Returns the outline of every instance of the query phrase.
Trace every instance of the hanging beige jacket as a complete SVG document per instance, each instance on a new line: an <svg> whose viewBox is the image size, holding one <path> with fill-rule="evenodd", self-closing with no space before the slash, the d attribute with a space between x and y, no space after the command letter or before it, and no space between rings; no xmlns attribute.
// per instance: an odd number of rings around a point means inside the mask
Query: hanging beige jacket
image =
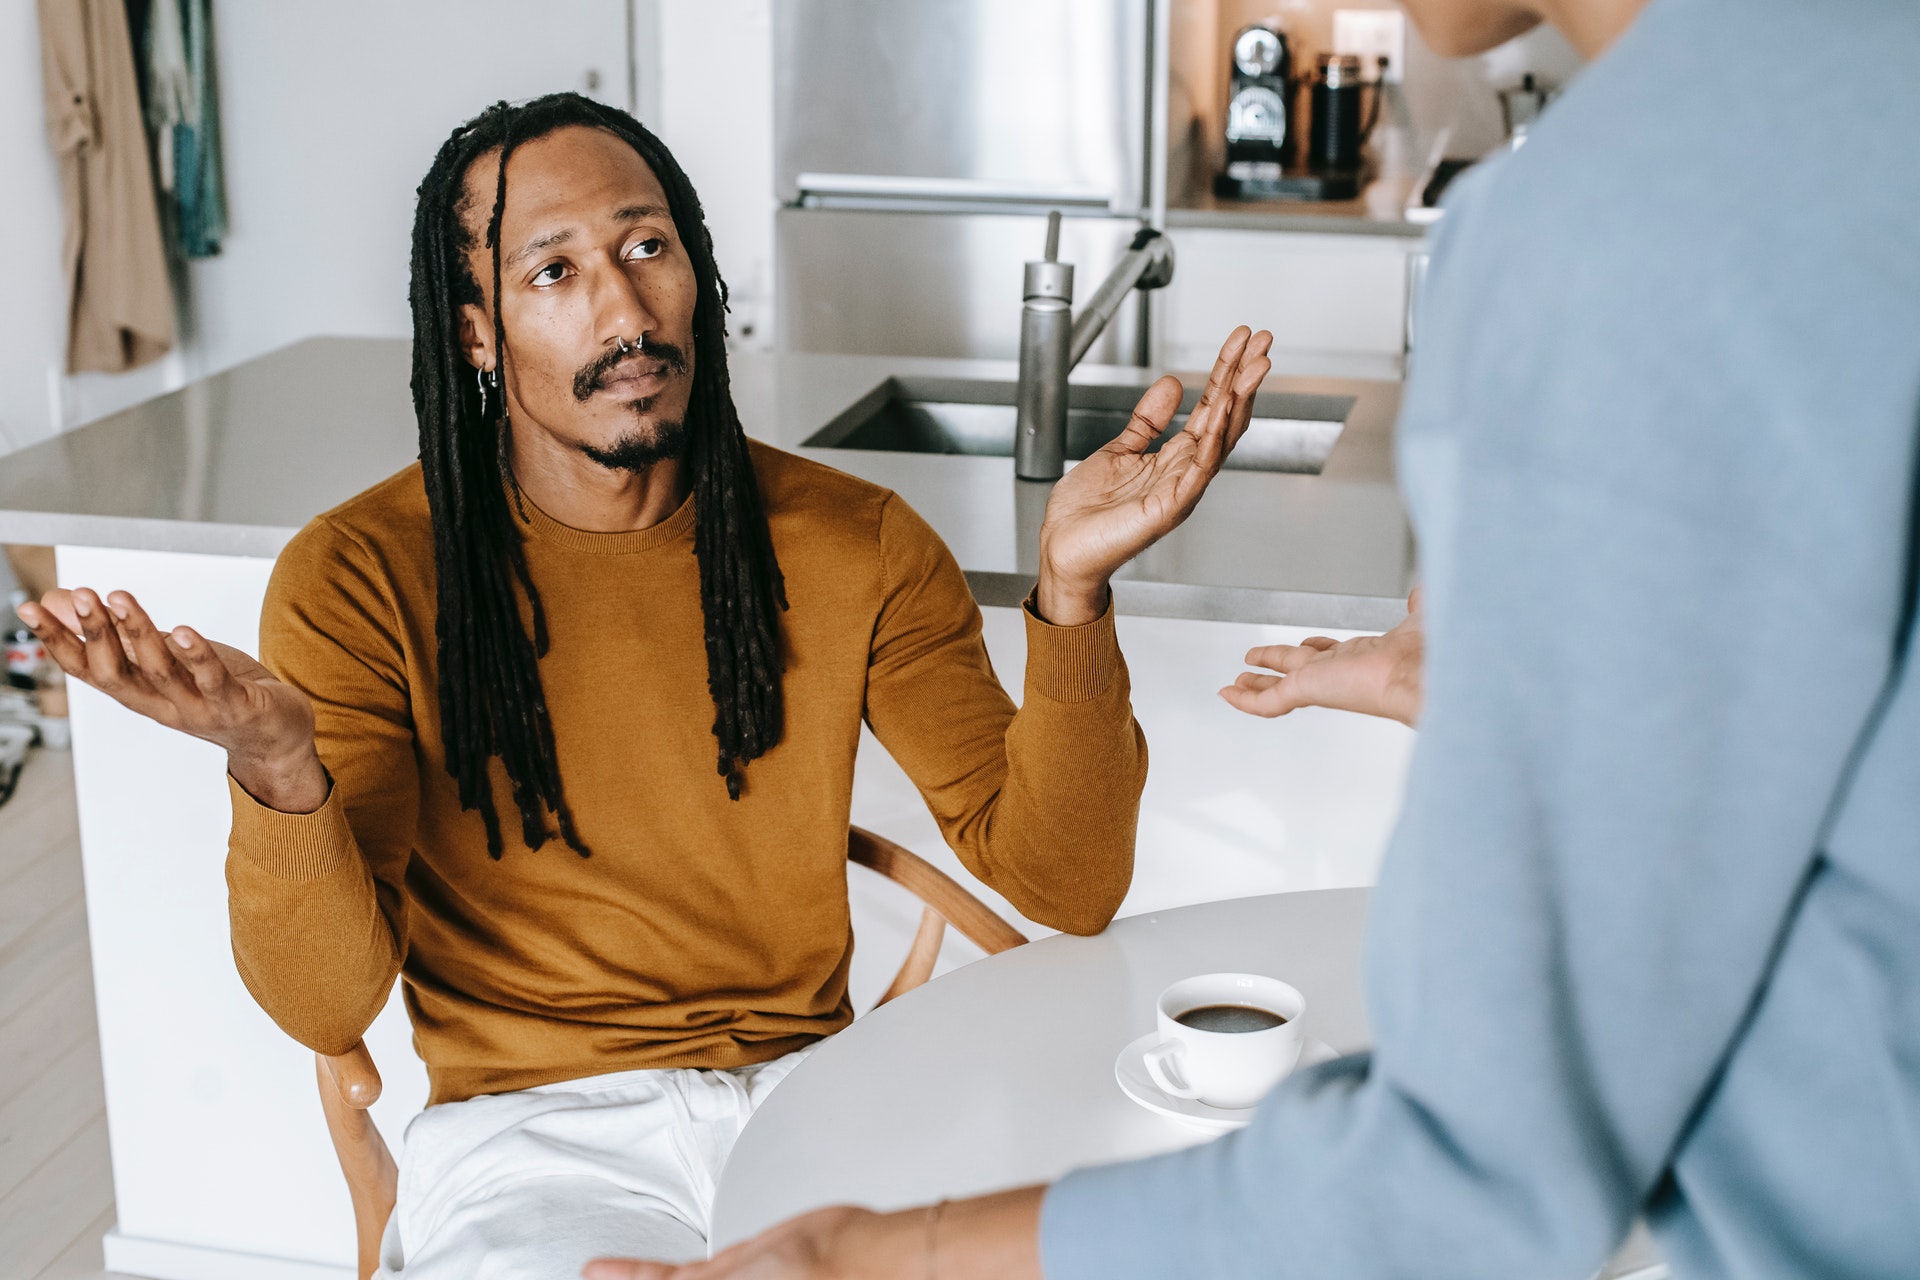
<svg viewBox="0 0 1920 1280"><path fill-rule="evenodd" d="M65 266L69 288L68 371L124 371L165 355L175 340L174 304L160 229L124 0L38 0L47 118L51 143L60 160L66 213Z"/></svg>

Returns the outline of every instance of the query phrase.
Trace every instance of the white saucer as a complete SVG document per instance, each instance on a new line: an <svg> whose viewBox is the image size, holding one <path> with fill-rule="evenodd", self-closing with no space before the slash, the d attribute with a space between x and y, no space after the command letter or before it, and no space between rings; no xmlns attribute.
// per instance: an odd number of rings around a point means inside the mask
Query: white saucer
<svg viewBox="0 0 1920 1280"><path fill-rule="evenodd" d="M1243 1127L1251 1121L1256 1108L1229 1109L1215 1107L1200 1101L1177 1098L1164 1093L1153 1081L1144 1064L1145 1052L1159 1041L1159 1034L1155 1032L1140 1037L1123 1048L1115 1061L1114 1075L1123 1093L1138 1105L1194 1129L1211 1134L1223 1134ZM1324 1042L1310 1036L1305 1039L1295 1071L1337 1058L1337 1052Z"/></svg>

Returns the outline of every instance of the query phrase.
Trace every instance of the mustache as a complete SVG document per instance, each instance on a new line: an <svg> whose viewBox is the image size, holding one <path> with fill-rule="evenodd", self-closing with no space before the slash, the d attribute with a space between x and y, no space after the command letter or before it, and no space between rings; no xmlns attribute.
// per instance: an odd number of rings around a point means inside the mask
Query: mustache
<svg viewBox="0 0 1920 1280"><path fill-rule="evenodd" d="M684 352L675 344L645 340L638 350L631 348L623 352L617 348L609 349L576 373L573 380L572 390L577 401L585 402L597 391L602 389L608 376L621 362L634 357L659 359L675 375L685 375L691 368Z"/></svg>

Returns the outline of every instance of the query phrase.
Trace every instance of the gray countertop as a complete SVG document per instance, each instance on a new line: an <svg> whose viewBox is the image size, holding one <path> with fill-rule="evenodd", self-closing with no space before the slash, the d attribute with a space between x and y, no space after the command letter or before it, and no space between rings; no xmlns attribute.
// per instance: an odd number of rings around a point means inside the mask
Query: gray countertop
<svg viewBox="0 0 1920 1280"><path fill-rule="evenodd" d="M418 453L405 340L320 337L302 342L0 460L0 542L116 547L271 558L307 520L412 462ZM1114 586L1121 613L1380 630L1401 618L1414 567L1411 535L1394 484L1391 444L1400 391L1397 384L1275 377L1266 389L1354 396L1346 425L1320 476L1232 470L1221 474L1189 522L1127 567ZM1031 585L1036 533L1047 487L1014 480L1011 459L800 447L803 440L892 377L1012 380L1011 363L856 356L736 353L730 357L735 398L749 433L894 489L930 522L954 551L982 604L1016 605ZM1074 382L1145 387L1151 371L1103 367L1077 370Z"/></svg>
<svg viewBox="0 0 1920 1280"><path fill-rule="evenodd" d="M1408 220L1404 208L1415 183L1408 179L1374 179L1356 198L1340 201L1309 201L1270 199L1231 199L1218 197L1204 187L1186 193L1166 210L1166 226L1171 229L1191 228L1379 236L1419 239L1427 234L1432 225Z"/></svg>

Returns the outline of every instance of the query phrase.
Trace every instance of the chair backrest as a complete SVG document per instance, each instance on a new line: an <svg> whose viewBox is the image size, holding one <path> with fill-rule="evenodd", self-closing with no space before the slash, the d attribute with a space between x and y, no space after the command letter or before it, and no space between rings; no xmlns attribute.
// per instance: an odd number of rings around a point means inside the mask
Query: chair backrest
<svg viewBox="0 0 1920 1280"><path fill-rule="evenodd" d="M365 1043L359 1042L339 1056L316 1055L319 1092L333 1146L349 1188L357 1235L357 1270L360 1280L369 1280L378 1268L380 1243L397 1194L397 1165L366 1110L379 1098L383 1084ZM991 955L1029 941L950 877L905 847L855 826L849 832L848 859L910 889L925 905L919 927L904 963L875 1008L924 983L930 977L948 924Z"/></svg>

